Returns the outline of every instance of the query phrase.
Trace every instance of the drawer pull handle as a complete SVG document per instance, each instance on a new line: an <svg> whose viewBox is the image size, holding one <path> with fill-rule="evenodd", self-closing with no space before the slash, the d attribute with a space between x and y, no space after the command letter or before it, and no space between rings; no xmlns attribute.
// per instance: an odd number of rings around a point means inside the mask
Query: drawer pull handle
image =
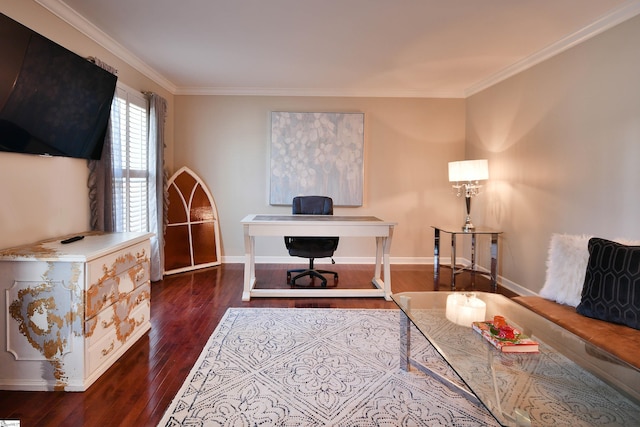
<svg viewBox="0 0 640 427"><path fill-rule="evenodd" d="M102 327L106 329L107 328L113 325L115 321L114 322L113 316L110 321L111 322L108 322L105 320L102 321Z"/></svg>
<svg viewBox="0 0 640 427"><path fill-rule="evenodd" d="M135 306L140 305L140 304L146 302L148 298L144 295L141 295L137 297L134 304Z"/></svg>
<svg viewBox="0 0 640 427"><path fill-rule="evenodd" d="M106 349L103 349L101 352L103 356L107 356L112 350L113 352L114 347L114 343L112 340L110 347Z"/></svg>

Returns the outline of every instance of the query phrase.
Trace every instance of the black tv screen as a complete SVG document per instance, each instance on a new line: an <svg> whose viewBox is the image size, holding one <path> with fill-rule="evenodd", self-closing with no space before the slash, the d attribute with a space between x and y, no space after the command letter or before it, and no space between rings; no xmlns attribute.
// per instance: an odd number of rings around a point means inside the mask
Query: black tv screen
<svg viewBox="0 0 640 427"><path fill-rule="evenodd" d="M0 13L0 150L23 153L93 159L100 158L117 80L116 76Z"/></svg>

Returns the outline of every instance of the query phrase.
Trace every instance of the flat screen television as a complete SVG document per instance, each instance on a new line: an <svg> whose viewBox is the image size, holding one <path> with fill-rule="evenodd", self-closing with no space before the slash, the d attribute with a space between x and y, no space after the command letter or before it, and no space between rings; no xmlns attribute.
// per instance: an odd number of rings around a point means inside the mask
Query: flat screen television
<svg viewBox="0 0 640 427"><path fill-rule="evenodd" d="M116 76L4 15L0 13L0 151L92 159L100 159L117 80Z"/></svg>

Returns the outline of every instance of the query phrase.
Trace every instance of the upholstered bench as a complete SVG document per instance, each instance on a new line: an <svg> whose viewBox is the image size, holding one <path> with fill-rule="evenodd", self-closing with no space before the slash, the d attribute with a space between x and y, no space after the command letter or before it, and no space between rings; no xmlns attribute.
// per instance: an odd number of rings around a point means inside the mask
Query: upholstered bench
<svg viewBox="0 0 640 427"><path fill-rule="evenodd" d="M538 296L517 296L514 300L572 333L626 362L640 370L640 246L635 246L640 242L631 242L618 239L614 241L584 235L580 236L561 234L553 234L548 251L546 281Z"/></svg>
<svg viewBox="0 0 640 427"><path fill-rule="evenodd" d="M572 333L626 362L640 369L640 331L627 326L587 317L576 312L576 308L569 305L562 304L537 296L519 296L512 299L517 302L562 327Z"/></svg>

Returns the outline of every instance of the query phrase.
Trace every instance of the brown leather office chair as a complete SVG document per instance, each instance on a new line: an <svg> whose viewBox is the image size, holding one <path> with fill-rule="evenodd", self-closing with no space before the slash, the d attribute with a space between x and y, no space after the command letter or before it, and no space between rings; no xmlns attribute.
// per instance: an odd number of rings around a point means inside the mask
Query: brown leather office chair
<svg viewBox="0 0 640 427"><path fill-rule="evenodd" d="M321 280L321 286L327 287L327 280L322 274L333 274L335 284L338 280L338 273L334 271L316 269L314 266L314 259L319 258L332 257L338 245L339 237L294 237L284 236L285 244L291 256L303 257L309 259L309 267L305 269L293 269L287 271L287 283L296 286L296 280L302 277L309 276L313 286L313 279L317 278ZM320 196L298 196L293 199L292 206L292 213L306 215L333 215L333 202L330 197ZM297 273L292 279L292 273ZM334 265L334 259L330 259Z"/></svg>

